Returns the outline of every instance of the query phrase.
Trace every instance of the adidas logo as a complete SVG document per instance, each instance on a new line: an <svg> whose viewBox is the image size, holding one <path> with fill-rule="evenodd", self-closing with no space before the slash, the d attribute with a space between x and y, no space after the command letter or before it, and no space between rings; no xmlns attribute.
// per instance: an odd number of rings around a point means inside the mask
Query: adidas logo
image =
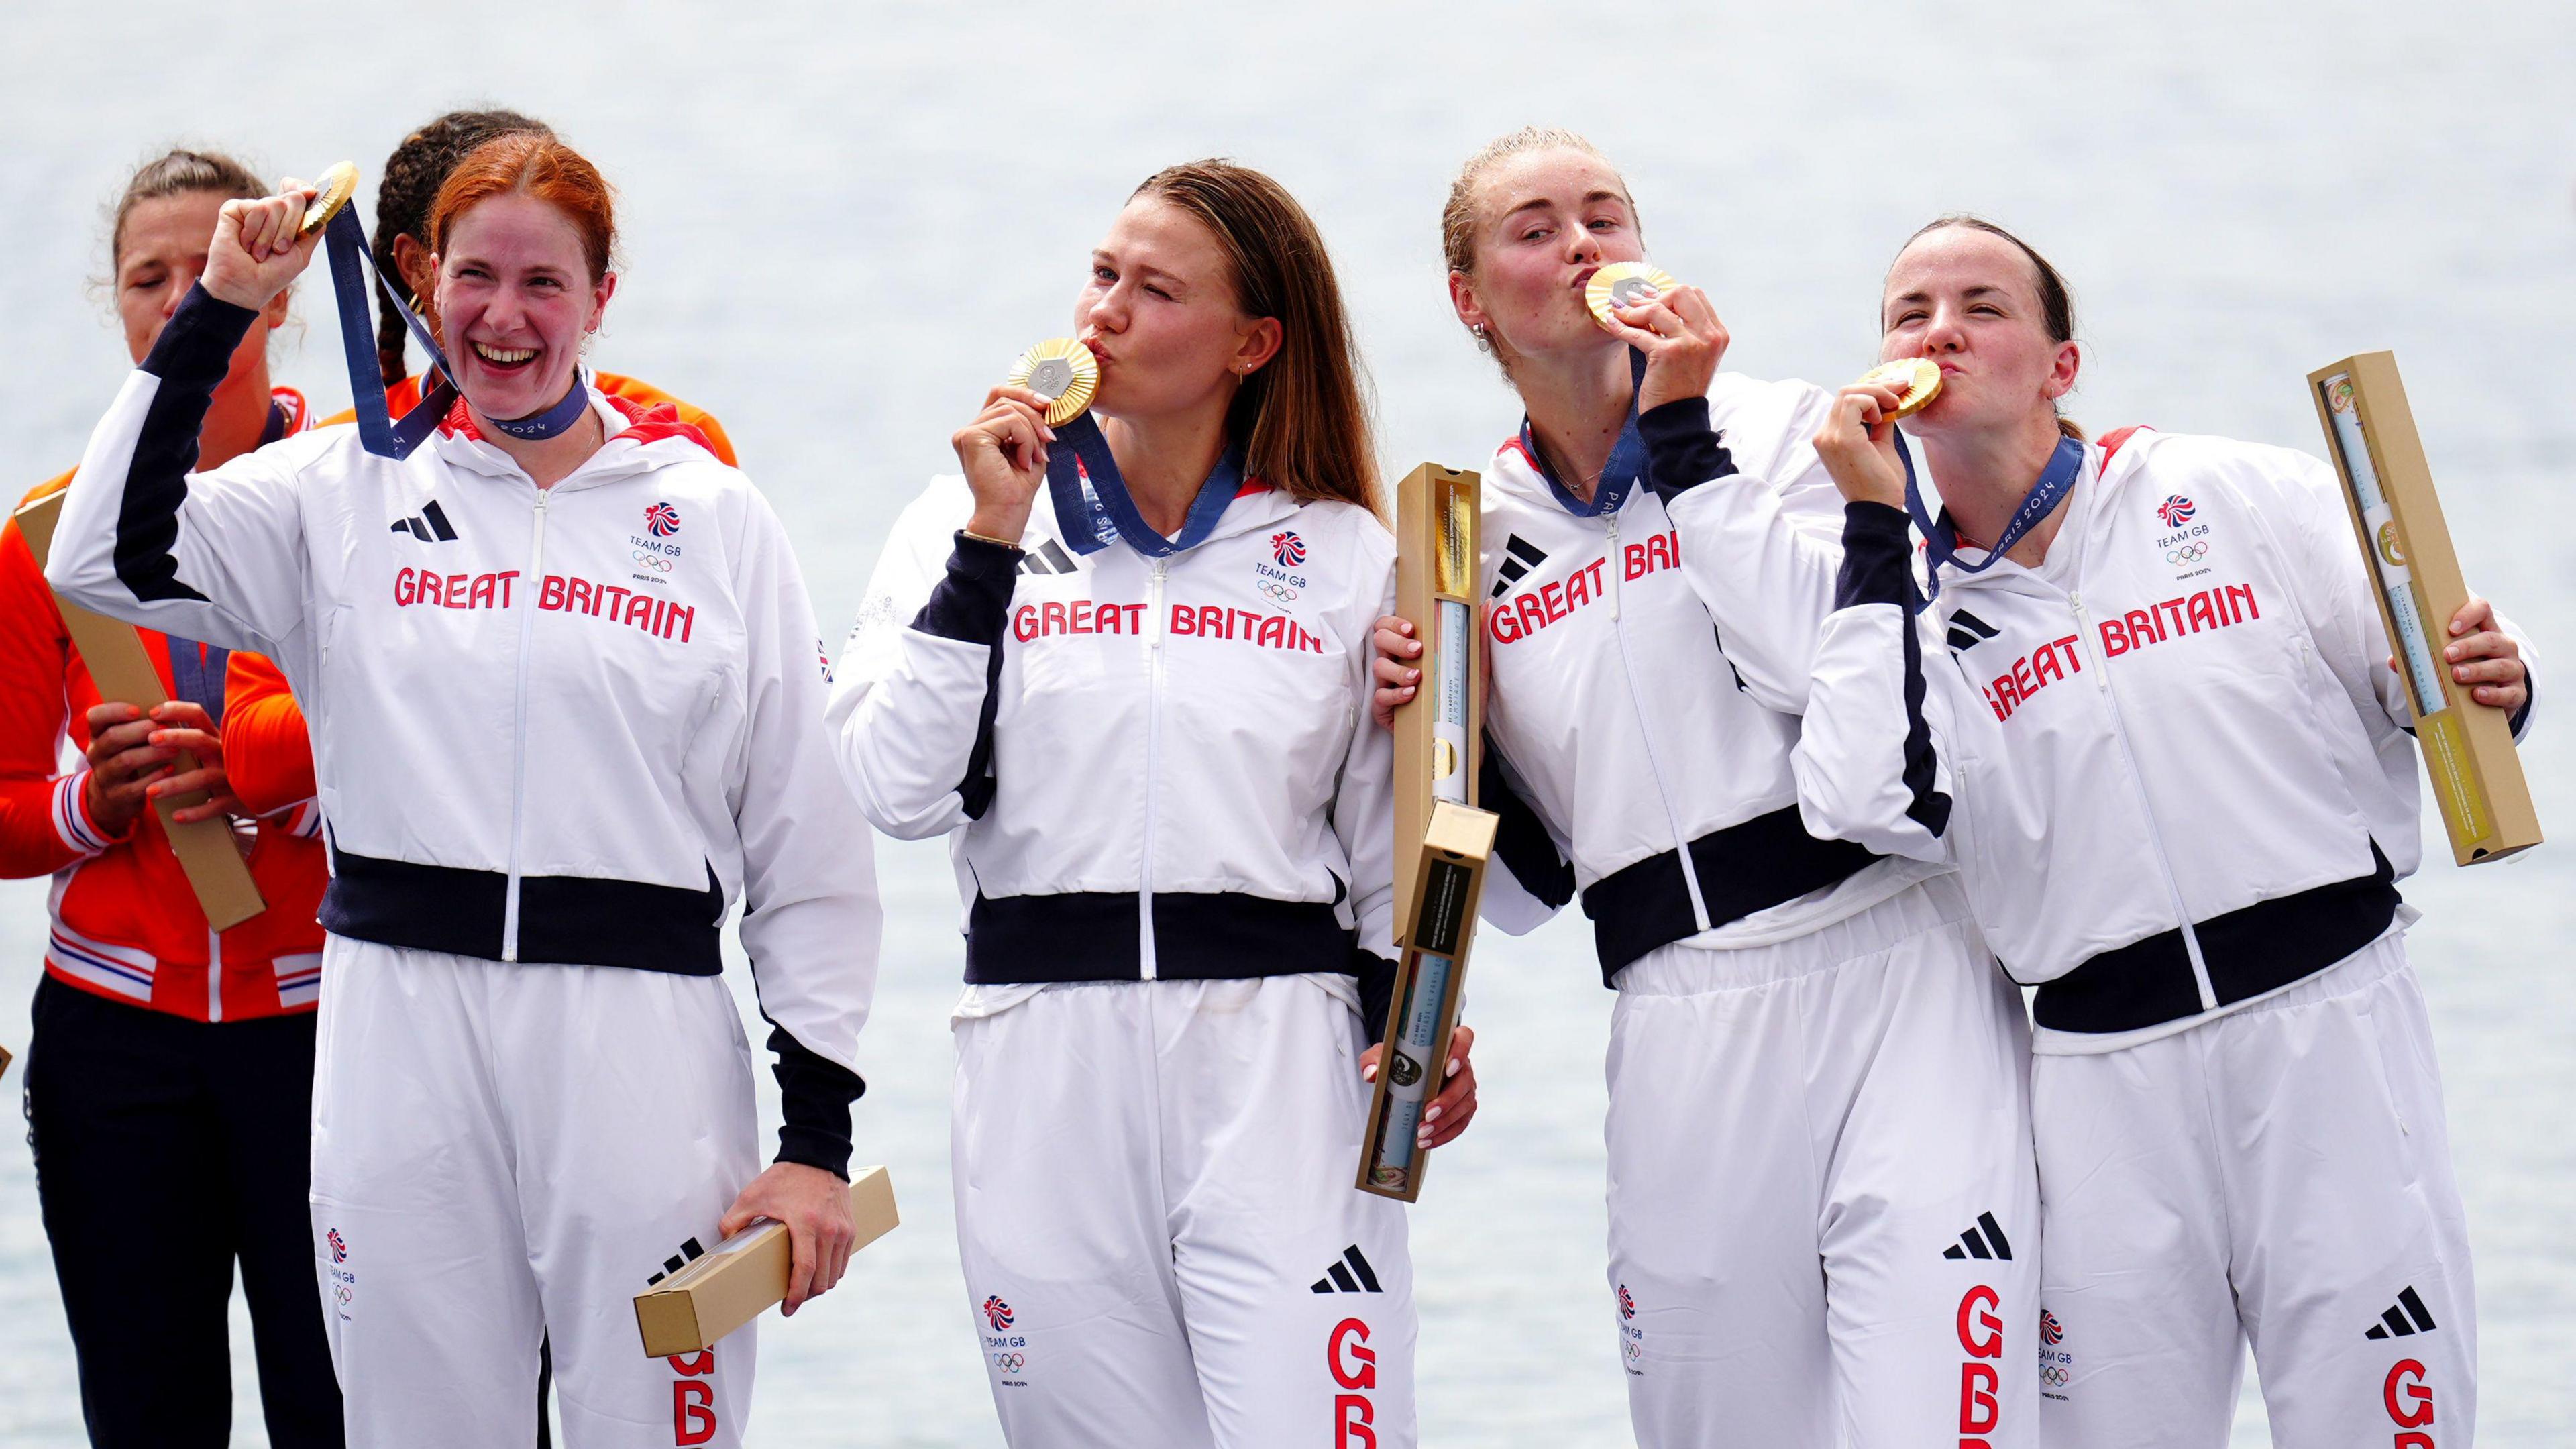
<svg viewBox="0 0 2576 1449"><path fill-rule="evenodd" d="M1499 571L1499 577L1491 593L1492 597L1500 598L1533 568L1544 562L1547 555L1542 551L1513 534L1506 541L1506 559Z"/></svg>
<svg viewBox="0 0 2576 1449"><path fill-rule="evenodd" d="M1315 1294L1344 1293L1378 1293L1383 1291L1370 1265L1356 1244L1346 1247L1340 1259L1331 1264L1326 1276L1313 1282L1311 1290Z"/></svg>
<svg viewBox="0 0 2576 1449"><path fill-rule="evenodd" d="M2383 1312L2380 1323L2366 1330L2365 1339L2383 1340L2393 1336L2402 1337L2434 1330L2438 1326L2411 1284L2400 1292L2397 1303Z"/></svg>
<svg viewBox="0 0 2576 1449"><path fill-rule="evenodd" d="M1984 640L1996 637L1999 631L1975 616L1963 610L1954 613L1947 635L1948 644L1953 653L1963 652Z"/></svg>
<svg viewBox="0 0 2576 1449"><path fill-rule="evenodd" d="M1954 1260L1977 1259L2011 1261L2013 1256L2010 1244L1999 1224L1990 1212L1981 1212L1973 1226L1960 1234L1960 1242L1944 1250L1943 1259Z"/></svg>
<svg viewBox="0 0 2576 1449"><path fill-rule="evenodd" d="M1055 540L1050 539L1038 548L1025 554L1019 566L1019 571L1026 574L1065 574L1075 572L1076 565Z"/></svg>
<svg viewBox="0 0 2576 1449"><path fill-rule="evenodd" d="M684 1242L680 1252L666 1260L661 1271L654 1274L647 1279L648 1287L657 1284L667 1276L678 1272L689 1263L705 1255L705 1250L697 1238L691 1237Z"/></svg>
<svg viewBox="0 0 2576 1449"><path fill-rule="evenodd" d="M438 502L434 500L426 504L420 515L395 521L389 531L396 533L407 533L425 543L457 540L458 536Z"/></svg>

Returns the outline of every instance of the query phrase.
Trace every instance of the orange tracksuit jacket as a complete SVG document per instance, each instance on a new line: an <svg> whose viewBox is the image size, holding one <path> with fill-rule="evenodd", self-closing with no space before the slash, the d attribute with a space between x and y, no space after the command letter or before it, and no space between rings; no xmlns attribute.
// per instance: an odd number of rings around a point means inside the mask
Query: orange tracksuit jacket
<svg viewBox="0 0 2576 1449"><path fill-rule="evenodd" d="M323 933L315 918L327 878L310 747L302 717L276 667L262 656L234 651L224 666L221 730L228 775L246 807L259 817L247 864L269 909L215 937L153 811L145 810L125 836L110 837L93 823L82 801L87 766L75 753L88 740L87 711L101 700L24 538L13 520L0 533L0 878L54 875L46 969L77 989L195 1020L227 1021L314 1010L318 997ZM137 630L173 698L185 698L176 669L204 670L224 652L178 640L184 658L174 664L170 640L153 630ZM68 485L68 472L27 494L29 501ZM63 769L66 734L74 751L68 774Z"/></svg>

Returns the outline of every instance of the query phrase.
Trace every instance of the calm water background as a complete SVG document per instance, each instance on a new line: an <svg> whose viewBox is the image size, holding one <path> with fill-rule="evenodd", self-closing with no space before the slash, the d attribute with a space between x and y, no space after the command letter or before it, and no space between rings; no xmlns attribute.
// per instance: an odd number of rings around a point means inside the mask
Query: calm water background
<svg viewBox="0 0 2576 1449"><path fill-rule="evenodd" d="M2089 359L2073 411L2096 428L2135 421L2317 448L2304 372L2363 348L2396 348L2473 577L2562 660L2576 659L2576 551L2562 522L2576 440L2567 393L2576 310L2576 40L2561 5L2032 7L1680 6L1592 24L1608 7L1318 5L1245 17L1213 8L821 5L687 6L434 5L372 33L373 7L21 4L0 60L0 426L11 489L68 467L127 365L87 279L105 269L99 207L144 150L183 136L243 151L274 175L354 156L368 175L409 126L454 104L507 103L551 119L622 187L627 270L598 359L718 411L797 538L825 631L837 640L892 516L946 460L946 437L1025 342L1063 331L1088 247L1135 181L1165 162L1220 152L1272 170L1308 203L1332 242L1379 385L1385 462L1480 465L1517 410L1446 314L1434 231L1457 162L1492 134L1534 120L1584 129L1630 170L1657 260L1719 298L1742 371L1840 382L1873 359L1876 278L1900 238L1935 211L1973 208L2022 229L2075 279ZM1601 1064L1608 1010L1579 920L1480 951L1476 992L1486 1110L1413 1216L1423 1312L1421 1411L1432 1444L1605 1445L1628 1443L1602 1251ZM2429 914L2413 940L2434 1009L2482 1290L2484 1443L2560 1445L2576 1425L2576 980L2568 966L2576 870L2563 844L2508 867L2428 866L2407 891ZM960 970L952 883L937 849L887 844L879 857L890 922L858 1124L859 1160L891 1163L908 1221L809 1313L765 1331L753 1441L763 1445L996 1445L952 1242L946 1165L947 1009ZM77 1397L24 1145L0 1140L0 1443L79 1443ZM0 885L0 1041L23 1047L43 925L43 882ZM331 409L346 401L321 290L309 283L278 371ZM2525 752L2546 821L2576 832L2576 729L2561 712ZM239 1325L237 1442L264 1445ZM2250 1387L2237 1444L2267 1443ZM170 1212L193 1211L196 1184L166 1182Z"/></svg>

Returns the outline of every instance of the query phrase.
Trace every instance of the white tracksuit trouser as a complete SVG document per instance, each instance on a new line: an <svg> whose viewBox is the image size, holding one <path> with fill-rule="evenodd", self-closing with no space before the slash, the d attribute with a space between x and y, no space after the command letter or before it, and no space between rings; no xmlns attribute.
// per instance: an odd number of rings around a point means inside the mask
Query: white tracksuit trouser
<svg viewBox="0 0 2576 1449"><path fill-rule="evenodd" d="M2035 1123L2044 1194L2043 1419L2050 1444L2080 1449L2212 1449L2228 1442L2246 1342L2250 1339L2276 1445L2462 1449L2472 1442L2475 1410L2475 1308L2464 1215L2452 1168L2428 1015L2400 933L2395 932L2277 996L2159 1040L2096 1054L2040 1054L2034 1066Z"/></svg>
<svg viewBox="0 0 2576 1449"><path fill-rule="evenodd" d="M1122 982L1053 986L996 1014L959 1020L952 1134L956 1214L969 1303L1003 1430L1015 1447L1110 1445L1408 1449L1416 1442L1413 1379L1416 1324L1402 1206L1353 1188L1368 1094L1356 1067L1364 1036L1354 1009L1311 977L1250 980Z"/></svg>
<svg viewBox="0 0 2576 1449"><path fill-rule="evenodd" d="M760 1168L749 1047L723 980L616 968L502 963L333 938L326 945L314 1102L312 1216L317 1265L350 1444L379 1449L531 1446L536 1439L539 1343L549 1336L564 1449L739 1445L751 1394L756 1330L748 1326L693 1359L646 1358L631 1301L690 1238L711 1247L720 1215Z"/></svg>
<svg viewBox="0 0 2576 1449"><path fill-rule="evenodd" d="M1758 1445L1766 1449L2026 1449L2037 1442L2036 1361L2040 1239L2027 1098L2028 1030L2020 999L1983 950L1954 881L1940 876L1849 918L1788 942L1726 951L1667 945L1621 973L1609 1054L1610 1274L1636 1438L1645 1449Z"/></svg>

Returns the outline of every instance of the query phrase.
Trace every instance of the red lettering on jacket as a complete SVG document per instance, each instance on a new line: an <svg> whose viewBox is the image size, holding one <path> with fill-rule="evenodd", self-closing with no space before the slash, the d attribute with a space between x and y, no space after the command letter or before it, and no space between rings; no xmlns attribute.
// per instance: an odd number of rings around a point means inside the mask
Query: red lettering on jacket
<svg viewBox="0 0 2576 1449"><path fill-rule="evenodd" d="M1370 1330L1364 1321L1353 1316L1337 1323L1327 1337L1327 1367L1336 1385L1347 1392L1336 1395L1334 1405L1335 1449L1376 1449L1378 1441L1373 1428L1373 1405L1364 1392L1376 1388L1376 1355L1367 1345Z"/></svg>
<svg viewBox="0 0 2576 1449"><path fill-rule="evenodd" d="M406 567L398 570L393 580L393 599L397 607L426 606L467 611L511 607L511 582L520 575L514 570L477 574L462 573L447 575Z"/></svg>
<svg viewBox="0 0 2576 1449"><path fill-rule="evenodd" d="M1971 1287L1959 1302L1956 1317L1956 1337L1968 1360L1961 1365L1958 1419L1959 1449L1991 1449L1981 1436L1995 1432L2000 1425L2000 1374L1992 1364L1979 1361L1999 1359L2004 1351L2004 1324L1996 1312L2001 1300L1993 1287L1981 1284Z"/></svg>
<svg viewBox="0 0 2576 1449"><path fill-rule="evenodd" d="M2098 628L2104 657L2113 657L2176 637L2234 625L2261 616L2251 583L2210 588L2102 619Z"/></svg>
<svg viewBox="0 0 2576 1449"><path fill-rule="evenodd" d="M691 1356L670 1356L666 1361L680 1377L672 1383L674 1445L679 1446L703 1445L711 1441L719 1429L712 1386L703 1379L715 1369L715 1357L711 1347Z"/></svg>
<svg viewBox="0 0 2576 1449"><path fill-rule="evenodd" d="M2383 1384L2383 1401L2391 1422L2401 1429L2418 1429L2433 1424L2435 1417L2433 1393L2423 1381L2427 1371L2424 1365L2412 1359L2400 1359L2389 1371ZM2397 1442L2402 1446L2410 1439L2421 1439L2427 1447L2432 1443L2430 1435L2400 1435Z"/></svg>

